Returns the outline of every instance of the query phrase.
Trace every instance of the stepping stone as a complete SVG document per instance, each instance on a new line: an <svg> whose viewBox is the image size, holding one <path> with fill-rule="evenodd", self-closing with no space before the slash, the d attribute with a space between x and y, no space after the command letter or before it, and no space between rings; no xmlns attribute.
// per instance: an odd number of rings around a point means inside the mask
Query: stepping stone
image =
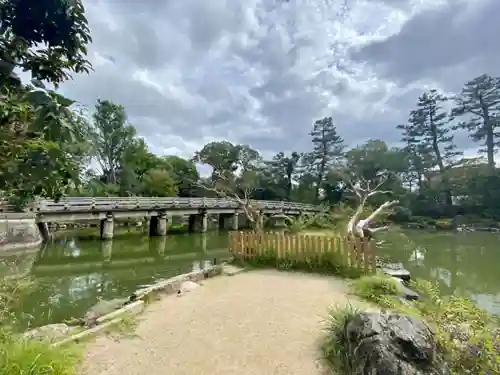
<svg viewBox="0 0 500 375"><path fill-rule="evenodd" d="M398 289L398 290L406 300L413 301L418 300L420 297L418 293L405 286L403 280L399 278L395 277L391 278L397 282L396 284Z"/></svg>
<svg viewBox="0 0 500 375"><path fill-rule="evenodd" d="M223 274L228 276L232 276L242 272L246 269L238 267L231 265L224 265L223 270Z"/></svg>
<svg viewBox="0 0 500 375"><path fill-rule="evenodd" d="M384 274L393 277L398 278L404 281L410 281L411 277L410 272L407 270L403 268L399 269L395 269L384 267L380 268Z"/></svg>

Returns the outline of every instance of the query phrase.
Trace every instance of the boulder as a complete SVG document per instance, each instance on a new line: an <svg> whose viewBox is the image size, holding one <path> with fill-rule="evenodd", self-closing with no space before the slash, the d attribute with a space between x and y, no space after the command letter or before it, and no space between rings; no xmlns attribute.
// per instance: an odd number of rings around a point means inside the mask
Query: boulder
<svg viewBox="0 0 500 375"><path fill-rule="evenodd" d="M65 324L51 324L35 328L24 333L23 336L28 339L43 340L48 340L52 342L60 340L76 332L77 327L72 327Z"/></svg>
<svg viewBox="0 0 500 375"><path fill-rule="evenodd" d="M127 299L119 298L118 299L108 300L99 300L92 308L88 310L83 319L84 326L91 327L97 324L97 319L116 310L117 310L124 306L128 301Z"/></svg>
<svg viewBox="0 0 500 375"><path fill-rule="evenodd" d="M450 369L439 354L433 331L422 321L413 317L397 314L369 312L355 314L345 325L344 337L346 352L352 375L450 375Z"/></svg>

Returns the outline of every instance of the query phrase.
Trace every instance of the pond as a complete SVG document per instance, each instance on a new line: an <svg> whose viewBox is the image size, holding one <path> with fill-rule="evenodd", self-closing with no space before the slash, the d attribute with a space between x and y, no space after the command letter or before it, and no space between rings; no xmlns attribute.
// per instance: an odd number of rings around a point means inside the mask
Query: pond
<svg viewBox="0 0 500 375"><path fill-rule="evenodd" d="M38 251L8 256L0 260L0 274L19 273L29 275L35 280L34 286L20 302L19 327L37 326L64 321L72 317L80 317L101 298L108 299L127 297L136 290L157 281L190 271L208 261L223 260L229 256L227 233L210 232L205 234L171 235L162 238L145 236L137 234L105 242L97 240L81 240L73 235L60 238L45 245ZM402 262L411 273L412 277L438 281L442 294L467 293L482 307L495 314L500 314L500 234L479 232L466 233L406 231L402 233L392 232L386 236L386 244L378 249L378 254L389 258L395 262ZM15 262L17 269L10 267Z"/></svg>
<svg viewBox="0 0 500 375"><path fill-rule="evenodd" d="M442 295L450 295L455 293L468 295L481 307L496 315L500 315L500 234L485 232L430 232L414 230L401 233L395 232L387 235L385 244L378 249L378 254L389 258L395 262L402 262L411 273L412 277L438 281Z"/></svg>
<svg viewBox="0 0 500 375"><path fill-rule="evenodd" d="M59 238L43 246L39 251L3 257L0 272L4 275L12 272L12 263L17 265L15 273L28 274L34 279L34 285L29 294L22 298L19 317L19 326L23 328L61 322L72 317L79 318L101 298L107 300L127 297L139 288L152 284L156 281L191 271L207 262L224 260L229 257L227 246L227 233L211 233L192 235L171 235L162 238L137 235L110 241L88 240L81 240L73 236Z"/></svg>

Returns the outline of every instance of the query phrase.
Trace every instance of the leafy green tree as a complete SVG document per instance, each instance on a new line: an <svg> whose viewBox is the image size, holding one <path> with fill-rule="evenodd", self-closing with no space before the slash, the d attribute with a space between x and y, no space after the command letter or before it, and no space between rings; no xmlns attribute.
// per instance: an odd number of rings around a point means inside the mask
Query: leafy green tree
<svg viewBox="0 0 500 375"><path fill-rule="evenodd" d="M127 123L127 119L124 107L116 104L108 100L97 100L96 111L93 116L94 124L94 131L93 136L95 143L97 160L101 167L104 175L107 182L115 184L118 182L118 173L121 167L121 164L129 147L133 147L133 144L136 133L135 127Z"/></svg>
<svg viewBox="0 0 500 375"><path fill-rule="evenodd" d="M70 78L69 72L86 73L90 72L91 66L85 57L87 53L87 44L91 42L90 32L85 15L84 7L81 0L39 0L35 1L27 0L3 0L0 6L0 23L1 27L0 40L0 76L3 82L10 80L20 82L13 72L16 67L31 72L33 79L46 80L56 85Z"/></svg>
<svg viewBox="0 0 500 375"><path fill-rule="evenodd" d="M145 195L149 196L158 197L165 197L176 196L178 191L177 182L172 174L169 170L163 169L152 169L147 172L144 177L144 191Z"/></svg>
<svg viewBox="0 0 500 375"><path fill-rule="evenodd" d="M197 170L196 166L193 162L178 156L171 155L169 156L165 156L162 158L168 167L168 169L172 172L177 184L178 195L182 197L188 197L192 196L196 194L196 184L199 179L199 174Z"/></svg>
<svg viewBox="0 0 500 375"><path fill-rule="evenodd" d="M484 74L466 83L460 93L454 98L456 106L452 111L452 115L456 117L467 116L467 120L457 126L469 130L471 139L476 142L483 142L484 147L481 152L486 153L488 164L492 171L495 167L495 163L494 156L499 145L500 109L500 77L494 77Z"/></svg>
<svg viewBox="0 0 500 375"><path fill-rule="evenodd" d="M312 137L313 149L310 155L310 163L311 169L316 173L315 190L315 198L317 202L319 199L319 192L322 185L328 169L334 166L336 162L338 162L343 153L344 147L344 143L343 138L339 135L331 117L327 117L316 121L310 134Z"/></svg>
<svg viewBox="0 0 500 375"><path fill-rule="evenodd" d="M207 144L200 150L196 152L193 158L193 161L211 166L213 170L212 174L212 178L215 179L219 176L228 176L233 174L238 168L239 157L240 151L239 147L228 141L223 141L219 142L211 142Z"/></svg>

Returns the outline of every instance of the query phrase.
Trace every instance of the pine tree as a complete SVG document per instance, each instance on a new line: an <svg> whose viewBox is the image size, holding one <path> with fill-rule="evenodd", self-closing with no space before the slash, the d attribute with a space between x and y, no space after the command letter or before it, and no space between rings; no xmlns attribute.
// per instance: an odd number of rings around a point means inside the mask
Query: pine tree
<svg viewBox="0 0 500 375"><path fill-rule="evenodd" d="M416 109L411 111L407 125L399 125L398 128L403 130L403 136L402 140L407 143L408 149L415 155L419 155L432 154L433 159L426 167L432 167L437 166L441 175L446 196L446 204L452 205L452 196L449 184L446 177L446 172L453 162L462 153L456 150L456 146L453 142L454 136L450 133L452 129L449 116L447 112L443 110L443 105L448 99L434 89L421 95L418 99ZM415 160L418 161L423 161L422 157ZM425 167L421 163L420 168Z"/></svg>
<svg viewBox="0 0 500 375"><path fill-rule="evenodd" d="M470 132L471 139L476 142L483 142L484 147L480 151L487 154L487 161L490 169L495 169L495 163L494 156L500 143L499 140L500 132L497 131L500 126L500 78L484 74L466 83L461 92L455 99L456 106L452 112L452 116L457 117L467 115L471 117L468 120L459 124L458 127L466 129Z"/></svg>
<svg viewBox="0 0 500 375"><path fill-rule="evenodd" d="M309 156L311 170L315 172L316 176L315 195L316 202L319 200L319 190L326 176L328 169L332 167L339 159L343 155L344 145L344 141L342 137L338 135L336 128L331 117L327 117L316 121L313 126L313 130L309 133L312 137L313 149Z"/></svg>

